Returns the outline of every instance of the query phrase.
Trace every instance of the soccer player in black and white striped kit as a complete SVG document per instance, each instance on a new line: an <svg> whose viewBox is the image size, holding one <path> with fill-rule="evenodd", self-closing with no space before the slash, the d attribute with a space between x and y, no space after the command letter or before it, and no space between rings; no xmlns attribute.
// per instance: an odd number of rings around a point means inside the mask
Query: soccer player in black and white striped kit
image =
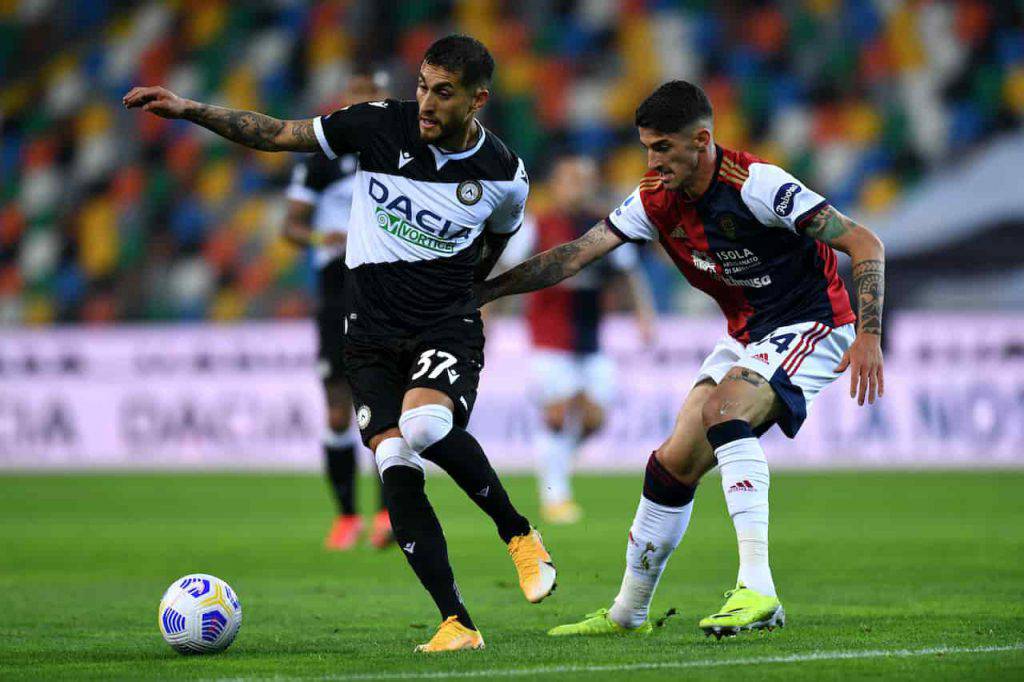
<svg viewBox="0 0 1024 682"><path fill-rule="evenodd" d="M477 441L465 428L474 404L483 357L484 336L472 284L485 279L523 218L529 183L523 162L475 118L487 101L494 62L486 47L469 36L451 35L437 41L427 49L419 73L416 102L387 100L348 107L321 118L284 121L253 112L233 110L186 100L160 87L132 88L123 104L169 118L186 118L244 146L271 151L323 151L328 157L357 152L359 161L345 256L348 267L345 362L363 440L375 453L396 538L414 571L439 608L443 621L434 636L416 650L430 652L481 648L484 642L461 599L448 558L445 536L424 491L423 459L437 463L492 519L513 560L526 599L538 603L554 590L555 568L539 534L515 508Z"/></svg>
<svg viewBox="0 0 1024 682"><path fill-rule="evenodd" d="M344 283L348 270L345 264L345 247L358 163L357 154L344 154L331 160L323 152L306 155L294 166L291 181L286 191L288 205L283 236L293 244L311 249L317 276L319 298L316 319L318 335L318 369L324 388L327 411L327 427L323 440L325 468L338 513L323 544L328 550L343 551L354 548L363 529L362 517L356 511L357 440L351 432L352 394L346 376L343 353L345 308L344 301ZM339 104L344 106L385 99L388 95L388 73L360 66L350 74ZM393 536L389 517L381 490L379 506L372 523L369 540L373 546L382 549L392 544Z"/></svg>

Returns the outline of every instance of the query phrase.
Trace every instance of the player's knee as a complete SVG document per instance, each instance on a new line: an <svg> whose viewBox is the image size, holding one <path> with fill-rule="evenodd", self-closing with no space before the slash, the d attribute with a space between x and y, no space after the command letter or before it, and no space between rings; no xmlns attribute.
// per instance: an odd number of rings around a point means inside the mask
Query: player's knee
<svg viewBox="0 0 1024 682"><path fill-rule="evenodd" d="M402 438L389 434L381 434L381 439L370 442L373 446L375 460L379 474L382 478L385 471L392 467L399 466L411 468L423 472L425 468L422 460Z"/></svg>
<svg viewBox="0 0 1024 682"><path fill-rule="evenodd" d="M332 432L339 433L345 431L349 428L351 421L351 410L337 406L330 406L328 409L328 424Z"/></svg>
<svg viewBox="0 0 1024 682"><path fill-rule="evenodd" d="M565 427L566 407L563 403L557 403L546 406L543 412L543 417L545 425L548 429L555 432L559 432Z"/></svg>
<svg viewBox="0 0 1024 682"><path fill-rule="evenodd" d="M433 404L427 404L404 411L399 420L399 428L405 441L414 452L419 453L441 440L452 430L454 420L452 412L445 406Z"/></svg>
<svg viewBox="0 0 1024 682"><path fill-rule="evenodd" d="M599 407L585 413L582 426L583 436L588 437L601 430L604 425L605 419L604 411Z"/></svg>
<svg viewBox="0 0 1024 682"><path fill-rule="evenodd" d="M749 407L741 398L729 394L721 390L715 390L703 405L701 415L705 431L718 424L734 420L741 420L750 421Z"/></svg>
<svg viewBox="0 0 1024 682"><path fill-rule="evenodd" d="M708 467L704 466L697 452L688 449L676 452L665 443L654 452L655 457L661 465L683 484L693 487L697 485Z"/></svg>

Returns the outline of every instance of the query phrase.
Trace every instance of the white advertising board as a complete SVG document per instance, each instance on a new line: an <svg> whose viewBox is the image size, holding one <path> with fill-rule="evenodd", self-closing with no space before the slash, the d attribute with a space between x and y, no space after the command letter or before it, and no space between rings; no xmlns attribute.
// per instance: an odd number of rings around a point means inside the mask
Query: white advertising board
<svg viewBox="0 0 1024 682"><path fill-rule="evenodd" d="M130 326L98 328L7 329L0 332L0 469L274 469L319 470L324 408L314 360L314 329L308 322L257 322L231 326L203 325ZM873 407L859 407L848 396L848 376L842 377L819 397L798 437L790 441L774 428L763 440L774 467L805 468L1024 467L1024 352L1024 317L905 315L893 319L891 349L886 361L886 396ZM724 330L720 320L662 319L655 347L642 348L628 319L610 319L603 330L604 346L618 366L617 392L605 430L585 445L578 465L587 470L637 470L668 433L700 362ZM499 470L520 470L533 466L531 435L537 430L537 407L531 399L530 348L524 327L516 320L497 320L489 325L486 364L471 427Z"/></svg>

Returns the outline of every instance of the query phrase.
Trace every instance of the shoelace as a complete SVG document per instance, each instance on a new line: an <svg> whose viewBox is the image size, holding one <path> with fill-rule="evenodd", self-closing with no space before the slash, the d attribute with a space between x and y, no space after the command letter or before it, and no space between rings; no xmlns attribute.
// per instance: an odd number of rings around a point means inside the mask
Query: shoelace
<svg viewBox="0 0 1024 682"><path fill-rule="evenodd" d="M539 567L534 545L527 540L532 536L527 535L513 538L509 545L509 552L520 574L528 578L531 578L539 574Z"/></svg>

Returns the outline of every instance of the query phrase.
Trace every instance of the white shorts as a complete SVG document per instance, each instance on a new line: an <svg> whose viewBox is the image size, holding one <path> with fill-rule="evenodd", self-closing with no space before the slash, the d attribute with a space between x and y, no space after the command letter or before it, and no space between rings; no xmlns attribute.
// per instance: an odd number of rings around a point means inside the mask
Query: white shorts
<svg viewBox="0 0 1024 682"><path fill-rule="evenodd" d="M701 366L694 385L707 378L719 384L732 367L746 368L767 379L785 407L785 413L776 420L781 430L789 437L794 437L805 419L810 405L821 390L841 375L834 372L855 337L855 327L852 323L836 328L817 322L805 322L778 328L759 341L745 346L729 336L720 340ZM767 424L756 430L759 434L771 427Z"/></svg>
<svg viewBox="0 0 1024 682"><path fill-rule="evenodd" d="M615 389L615 365L611 359L600 353L593 353L581 355L566 351L545 349L534 351L531 360L532 386L531 394L542 406L566 400L580 393L584 393L595 402L603 406L608 405L614 397Z"/></svg>

